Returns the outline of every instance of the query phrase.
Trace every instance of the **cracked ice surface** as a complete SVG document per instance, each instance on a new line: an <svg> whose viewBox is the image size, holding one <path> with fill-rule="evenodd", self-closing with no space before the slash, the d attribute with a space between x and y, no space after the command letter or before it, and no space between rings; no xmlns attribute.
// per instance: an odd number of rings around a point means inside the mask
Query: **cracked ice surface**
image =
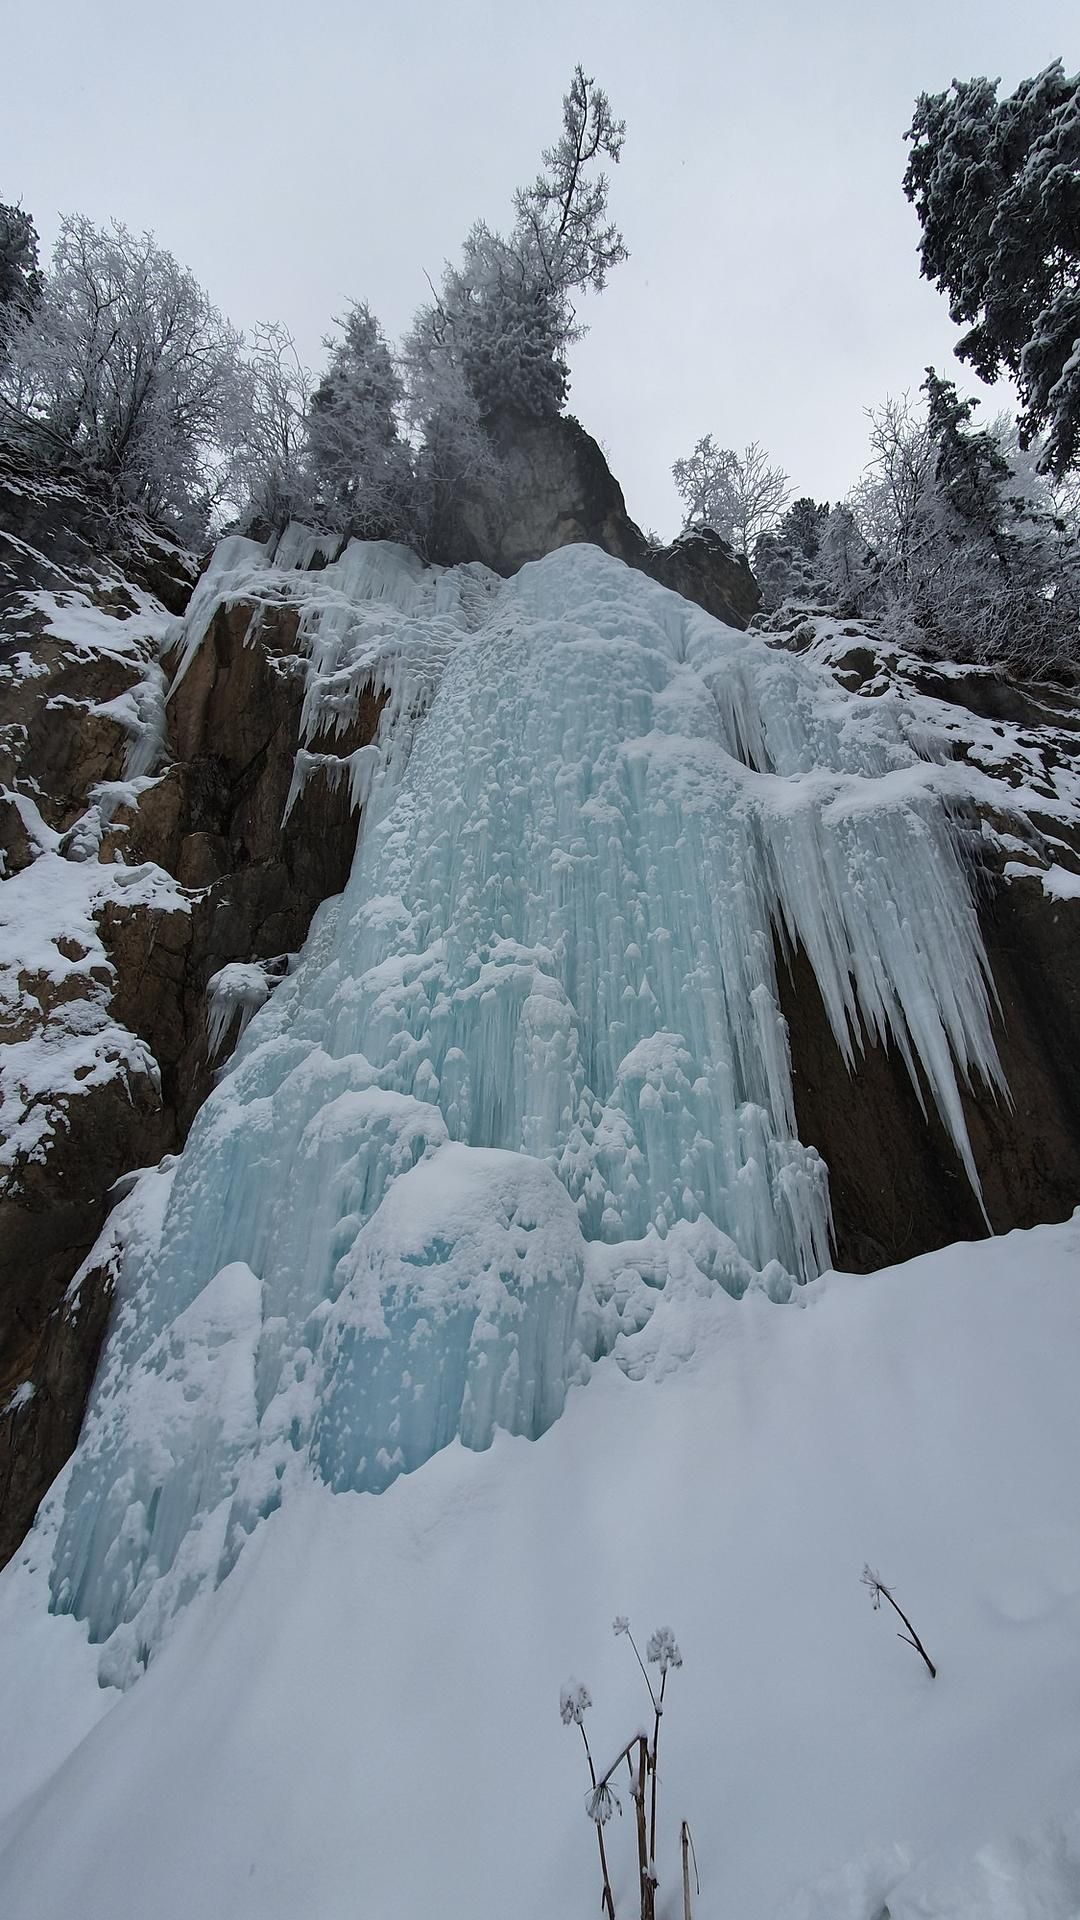
<svg viewBox="0 0 1080 1920"><path fill-rule="evenodd" d="M839 1043L851 1058L861 1029L890 1034L924 1079L976 1184L956 1081L974 1070L1000 1086L976 916L935 767L905 743L889 703L843 694L823 670L734 631L592 547L569 547L498 585L478 570L426 571L400 548L352 544L339 562L293 581L307 605L309 700L345 712L378 662L392 710L407 684L411 757L382 726L361 841L347 892L320 911L298 968L253 1019L177 1163L137 1187L110 1224L121 1299L75 1462L52 1572L53 1605L88 1619L109 1679L128 1680L150 1656L170 1616L205 1579L220 1576L294 1476L313 1471L335 1488L378 1491L456 1437L483 1448L496 1425L534 1437L559 1416L568 1386L608 1351L632 1375L685 1357L657 1302L699 1291L762 1288L777 1301L829 1263L827 1171L795 1134L789 1055L774 979L774 937L806 947ZM424 718L413 656L430 686ZM229 552L233 591L245 556Z"/></svg>

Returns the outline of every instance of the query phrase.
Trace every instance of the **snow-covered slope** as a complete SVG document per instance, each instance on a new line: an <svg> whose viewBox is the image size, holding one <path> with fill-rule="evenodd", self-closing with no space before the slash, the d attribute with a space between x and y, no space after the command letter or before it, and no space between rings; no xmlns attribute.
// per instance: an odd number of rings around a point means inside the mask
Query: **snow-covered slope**
<svg viewBox="0 0 1080 1920"><path fill-rule="evenodd" d="M661 1744L659 1916L682 1920L678 1822L689 1821L702 1878L694 1915L775 1920L913 1920L1072 1920L1080 1905L1080 1544L1075 1472L1080 1455L1078 1222L950 1250L865 1279L829 1274L779 1306L760 1294L686 1293L660 1301L649 1335L657 1363L642 1380L611 1359L570 1395L563 1417L535 1444L503 1434L480 1456L455 1443L376 1497L309 1485L259 1530L225 1584L197 1602L146 1677L124 1695L97 1688L94 1658L70 1618L46 1616L47 1527L0 1585L0 1691L9 1733L0 1750L9 1819L0 1828L0 1905L10 1920L422 1920L585 1919L599 1911L599 1874L579 1736L559 1723L559 1688L574 1674L590 1687L593 1749L605 1762L648 1714L643 1682L611 1618L626 1612L637 1632L670 1623L685 1661L670 1683ZM934 1682L859 1583L867 1558L890 1580L939 1668ZM608 1834L620 1915L635 1916L633 1823L627 1797Z"/></svg>

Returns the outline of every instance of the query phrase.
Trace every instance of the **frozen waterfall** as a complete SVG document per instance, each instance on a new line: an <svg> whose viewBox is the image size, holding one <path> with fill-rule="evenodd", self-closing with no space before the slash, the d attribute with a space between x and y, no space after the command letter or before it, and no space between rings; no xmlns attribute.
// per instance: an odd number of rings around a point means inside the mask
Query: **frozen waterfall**
<svg viewBox="0 0 1080 1920"><path fill-rule="evenodd" d="M192 657L220 597L296 600L308 659L307 737L346 721L365 685L387 694L379 736L349 767L365 823L346 894L321 909L298 965L254 1016L178 1161L142 1180L107 1228L120 1300L71 1478L51 1576L54 1605L88 1620L108 1678L126 1680L150 1657L170 1617L205 1580L219 1577L295 1476L314 1472L335 1488L378 1491L452 1440L483 1448L497 1425L535 1438L559 1415L568 1387L607 1352L631 1374L672 1361L650 1322L664 1290L762 1287L776 1300L829 1263L826 1167L796 1136L788 1048L773 977L776 939L806 949L840 1047L853 1059L861 1029L892 1036L936 1103L975 1185L956 1075L999 1080L977 921L936 767L907 742L895 702L848 696L820 669L729 628L595 548L569 547L502 582L478 568L425 569L400 547L352 543L337 562L305 574L232 540L193 604L184 659ZM303 752L296 779L309 777L318 756Z"/></svg>

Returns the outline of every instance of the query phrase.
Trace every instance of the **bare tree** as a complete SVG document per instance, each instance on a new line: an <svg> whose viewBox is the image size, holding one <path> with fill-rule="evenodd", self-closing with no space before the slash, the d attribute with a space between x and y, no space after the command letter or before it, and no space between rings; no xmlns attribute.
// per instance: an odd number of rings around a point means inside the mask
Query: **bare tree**
<svg viewBox="0 0 1080 1920"><path fill-rule="evenodd" d="M186 533L197 533L214 503L226 491L241 380L241 336L221 315L192 277L147 234L136 236L121 224L99 229L82 216L64 219L39 307L13 333L2 386L9 405L93 468L127 504Z"/></svg>
<svg viewBox="0 0 1080 1920"><path fill-rule="evenodd" d="M718 447L709 433L700 440L689 457L675 462L672 473L686 512L686 525L711 527L740 552L752 557L758 539L775 526L790 495L788 477L780 466L773 464L758 442L751 442L741 451Z"/></svg>
<svg viewBox="0 0 1080 1920"><path fill-rule="evenodd" d="M881 406L868 410L870 456L865 473L847 500L862 535L877 557L882 578L899 594L909 591L929 535L927 521L929 497L933 486L936 452L922 408L906 392L898 397L888 396Z"/></svg>
<svg viewBox="0 0 1080 1920"><path fill-rule="evenodd" d="M242 524L278 526L293 516L301 516L310 509L312 490L305 462L308 410L313 378L301 361L291 333L280 323L260 323L254 330L245 358L240 386L233 485L247 497L241 516Z"/></svg>

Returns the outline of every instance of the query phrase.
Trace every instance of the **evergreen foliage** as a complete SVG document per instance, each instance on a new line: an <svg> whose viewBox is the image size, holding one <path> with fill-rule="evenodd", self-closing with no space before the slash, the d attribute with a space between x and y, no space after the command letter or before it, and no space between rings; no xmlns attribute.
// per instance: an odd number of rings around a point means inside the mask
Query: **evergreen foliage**
<svg viewBox="0 0 1080 1920"><path fill-rule="evenodd" d="M507 237L478 222L467 235L459 263L445 268L440 287L416 315L403 349L408 417L420 441L421 522L430 551L437 552L453 493L464 484L496 492L498 464L484 427L503 408L538 420L557 416L565 406L568 384L567 349L581 333L573 296L603 289L610 270L628 256L621 233L608 217L609 184L601 161L619 161L625 126L614 118L605 92L578 65L564 99L562 129L556 144L544 151L537 179L514 193L515 222Z"/></svg>
<svg viewBox="0 0 1080 1920"><path fill-rule="evenodd" d="M376 318L365 302L353 302L337 325L341 338L329 342L328 366L313 393L307 418L307 451L313 487L321 518L355 536L365 538L402 538L411 530L413 478L410 451L400 432L399 420L403 396L403 381Z"/></svg>
<svg viewBox="0 0 1080 1920"><path fill-rule="evenodd" d="M1015 376L1023 405L1020 426L1025 443L1042 433L1041 463L1057 477L1080 460L1080 75L1067 77L1059 60L999 102L996 83L983 78L953 83L948 93L920 95L908 137L913 142L903 185L922 222L922 273L948 295L952 320L968 327L955 351L989 382L1005 369Z"/></svg>
<svg viewBox="0 0 1080 1920"><path fill-rule="evenodd" d="M29 317L40 301L43 285L38 256L39 240L32 218L19 206L0 203L0 353L13 327Z"/></svg>

